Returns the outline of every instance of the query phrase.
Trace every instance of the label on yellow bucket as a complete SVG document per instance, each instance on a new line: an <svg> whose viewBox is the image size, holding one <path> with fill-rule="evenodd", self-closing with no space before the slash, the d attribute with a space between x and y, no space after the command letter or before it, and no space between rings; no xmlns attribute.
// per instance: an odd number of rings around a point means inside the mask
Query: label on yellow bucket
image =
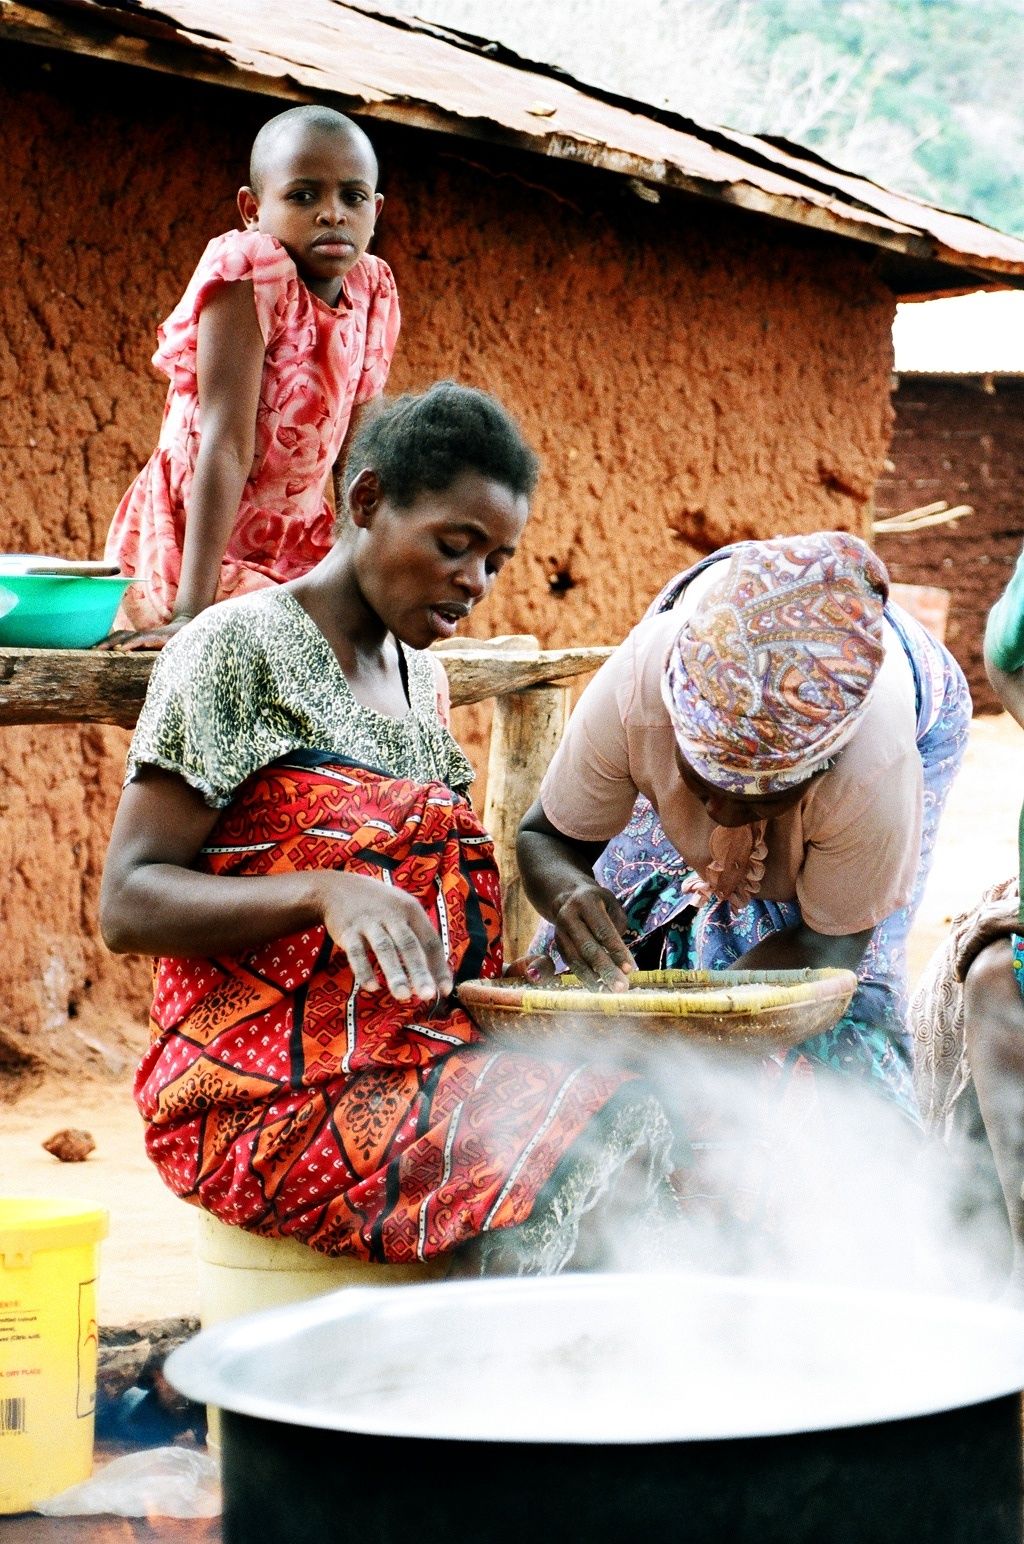
<svg viewBox="0 0 1024 1544"><path fill-rule="evenodd" d="M98 1352L98 1325L96 1316L95 1279L79 1284L78 1303L77 1389L76 1414L79 1419L92 1416L95 1410L96 1379Z"/></svg>
<svg viewBox="0 0 1024 1544"><path fill-rule="evenodd" d="M92 1461L98 1334L95 1291L97 1243L106 1231L106 1214L97 1209L55 1203L0 1200L0 1514L31 1509L37 1502L89 1477ZM61 1246L61 1221L66 1222L67 1247Z"/></svg>

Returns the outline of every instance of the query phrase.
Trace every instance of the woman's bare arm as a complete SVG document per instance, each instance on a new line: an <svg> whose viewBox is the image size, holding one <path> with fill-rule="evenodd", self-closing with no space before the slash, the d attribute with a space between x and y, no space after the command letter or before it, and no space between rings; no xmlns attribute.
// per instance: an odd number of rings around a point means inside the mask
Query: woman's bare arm
<svg viewBox="0 0 1024 1544"><path fill-rule="evenodd" d="M526 892L535 908L555 925L558 947L572 970L583 979L621 990L626 984L626 972L637 968L623 940L628 921L615 897L596 882L591 868L604 847L573 841L551 825L537 801L526 814L520 827L517 854ZM837 967L857 970L873 930L838 936L821 934L801 923L764 939L736 961L736 969L789 969Z"/></svg>
<svg viewBox="0 0 1024 1544"><path fill-rule="evenodd" d="M820 933L799 922L792 927L781 930L762 940L738 958L732 968L739 970L761 969L844 968L856 972L873 932L871 928L847 935L828 935Z"/></svg>
<svg viewBox="0 0 1024 1544"><path fill-rule="evenodd" d="M199 873L192 867L220 812L209 807L198 792L175 774L147 767L124 789L114 822L101 888L100 919L105 942L116 952L193 956L229 952L257 945L322 920L315 889L316 874L231 877Z"/></svg>
<svg viewBox="0 0 1024 1544"><path fill-rule="evenodd" d="M370 877L332 870L256 876L229 876L200 873L193 866L219 815L178 776L148 766L124 789L113 827L100 897L100 923L105 942L113 951L175 956L207 956L242 951L321 923L347 956L360 986L371 990L380 984L372 959L395 997L432 1001L452 990L451 975L440 940L421 906L411 897Z"/></svg>

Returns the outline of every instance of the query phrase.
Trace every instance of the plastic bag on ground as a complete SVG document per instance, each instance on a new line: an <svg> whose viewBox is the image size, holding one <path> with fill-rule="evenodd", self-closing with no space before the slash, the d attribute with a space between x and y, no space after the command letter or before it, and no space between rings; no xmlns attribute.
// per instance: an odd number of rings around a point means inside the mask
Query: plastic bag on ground
<svg viewBox="0 0 1024 1544"><path fill-rule="evenodd" d="M205 1451L175 1447L159 1447L131 1453L112 1460L89 1479L37 1504L35 1511L49 1517L105 1514L132 1517L191 1519L216 1517L222 1512L218 1461Z"/></svg>

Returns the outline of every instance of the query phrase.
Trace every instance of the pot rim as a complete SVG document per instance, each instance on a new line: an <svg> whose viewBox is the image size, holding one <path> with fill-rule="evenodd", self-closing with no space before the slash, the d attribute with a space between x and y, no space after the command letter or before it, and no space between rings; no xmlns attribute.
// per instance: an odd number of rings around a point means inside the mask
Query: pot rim
<svg viewBox="0 0 1024 1544"><path fill-rule="evenodd" d="M611 1446L771 1437L895 1422L982 1403L1019 1392L1024 1386L1024 1312L1002 1304L930 1294L849 1288L830 1284L664 1272L444 1281L400 1286L352 1287L212 1326L174 1351L164 1367L169 1381L187 1397L242 1415L282 1424L364 1435L441 1440ZM376 1410L373 1391L355 1390L356 1410L324 1394L299 1408L276 1393L241 1383L276 1348L297 1337L335 1325L338 1335L349 1334L364 1361L374 1333L388 1334L388 1324L406 1327L411 1315L440 1316L448 1323L490 1298L488 1313L539 1308L543 1301L596 1308L625 1296L636 1306L640 1293L695 1293L742 1308L743 1302L799 1319L801 1310L834 1311L835 1336L842 1337L844 1323L900 1326L912 1322L936 1325L932 1343L937 1365L962 1335L968 1351L946 1380L945 1391L900 1388L898 1402L892 1398L892 1385L876 1389L869 1383L858 1413L838 1420L835 1407L793 1415L784 1408L754 1429L737 1429L737 1419L696 1426L683 1397L678 1410L646 1412L634 1406L624 1419L617 1411L607 1415L607 1432L555 1429L534 1432L512 1411L503 1430L452 1430L452 1416L440 1405L436 1426L398 1417ZM999 1348L998 1371L974 1372L969 1348L980 1332Z"/></svg>

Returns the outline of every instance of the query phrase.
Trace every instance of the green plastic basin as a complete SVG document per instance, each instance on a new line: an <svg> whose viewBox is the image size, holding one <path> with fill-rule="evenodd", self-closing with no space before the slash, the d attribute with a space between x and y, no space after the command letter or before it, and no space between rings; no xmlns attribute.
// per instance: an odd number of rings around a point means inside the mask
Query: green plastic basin
<svg viewBox="0 0 1024 1544"><path fill-rule="evenodd" d="M132 579L122 577L30 575L0 572L0 646L38 648L88 648L99 642L109 631L121 599Z"/></svg>

